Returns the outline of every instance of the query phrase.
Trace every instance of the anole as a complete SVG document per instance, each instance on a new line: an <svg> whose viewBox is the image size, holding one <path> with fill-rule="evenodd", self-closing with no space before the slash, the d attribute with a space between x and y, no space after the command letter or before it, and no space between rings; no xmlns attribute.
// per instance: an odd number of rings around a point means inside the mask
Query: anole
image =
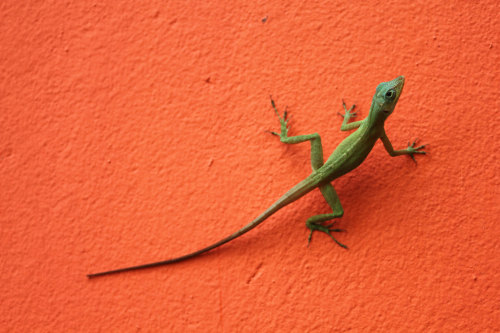
<svg viewBox="0 0 500 333"><path fill-rule="evenodd" d="M254 220L233 234L209 246L194 252L168 260L86 275L90 278L122 272L166 265L186 260L216 248L248 232L260 224L277 211L295 201L314 189L318 187L333 213L316 215L311 217L306 221L306 226L311 230L308 238L308 244L314 231L324 232L343 248L348 248L333 236L331 232L339 232L344 230L332 228L333 223L325 225L324 222L342 217L344 212L338 196L331 182L354 169L362 163L375 145L376 141L380 139L390 156L408 155L415 161L414 154L426 154L421 150L425 145L415 146L416 140L405 149L395 150L386 134L384 126L385 121L393 111L401 94L405 80L402 75L393 80L379 84L374 95L368 116L362 120L349 123L349 119L356 117L355 105L348 109L343 101L344 114L339 114L344 118L340 130L345 131L358 129L340 143L328 159L324 163L322 146L320 136L316 133L308 135L288 136L288 125L287 110L281 117L272 98L271 104L280 121L281 133L270 132L279 137L281 142L288 144L295 144L310 141L311 145L311 155L312 173L302 181L293 187Z"/></svg>

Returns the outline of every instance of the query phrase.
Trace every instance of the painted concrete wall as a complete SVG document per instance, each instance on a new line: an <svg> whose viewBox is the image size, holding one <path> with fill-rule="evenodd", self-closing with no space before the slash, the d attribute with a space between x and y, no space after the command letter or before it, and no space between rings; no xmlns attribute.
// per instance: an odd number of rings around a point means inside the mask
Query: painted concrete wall
<svg viewBox="0 0 500 333"><path fill-rule="evenodd" d="M500 331L500 204L499 200L500 18L498 1L349 1L251 1L147 1L90 2L86 1L7 1L0 2L0 292L0 328L4 332L129 331L198 332L467 331ZM430 154L418 157L418 166L406 157L390 158L379 142L361 168L334 182L346 213L337 225L348 232L338 236L351 250L340 249L325 235L316 234L308 248L305 220L313 214L330 212L327 205L316 191L279 212L251 233L205 256L172 266L90 280L86 273L169 258L206 246L243 226L310 172L309 144L286 146L265 131L279 129L268 99L271 93L280 109L289 106L292 135L320 132L327 156L348 134L340 131L341 98L358 105L361 118L367 115L376 84L404 74L407 80L399 105L386 124L386 131L397 149L418 136Z"/></svg>

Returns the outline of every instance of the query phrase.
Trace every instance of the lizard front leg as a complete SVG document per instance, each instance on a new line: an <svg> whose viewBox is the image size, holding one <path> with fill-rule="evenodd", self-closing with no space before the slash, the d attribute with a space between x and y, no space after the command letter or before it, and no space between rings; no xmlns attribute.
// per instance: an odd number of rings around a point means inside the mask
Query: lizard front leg
<svg viewBox="0 0 500 333"><path fill-rule="evenodd" d="M381 137L381 139L385 148L391 157L392 156L409 155L416 164L416 161L414 157L414 154L426 154L426 152L419 149L423 149L426 145L422 145L415 147L415 145L418 139L414 140L412 144L408 143L408 147L406 149L400 150L394 150L392 145L389 139L385 133L385 131Z"/></svg>

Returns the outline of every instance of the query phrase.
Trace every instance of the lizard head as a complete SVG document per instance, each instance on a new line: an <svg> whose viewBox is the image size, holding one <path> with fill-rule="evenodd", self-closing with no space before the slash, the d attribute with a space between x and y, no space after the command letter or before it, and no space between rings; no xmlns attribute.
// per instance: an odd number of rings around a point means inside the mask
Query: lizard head
<svg viewBox="0 0 500 333"><path fill-rule="evenodd" d="M385 120L393 111L401 94L404 84L405 80L404 76L400 76L388 82L383 82L378 85L374 96L371 110L374 114L375 118Z"/></svg>

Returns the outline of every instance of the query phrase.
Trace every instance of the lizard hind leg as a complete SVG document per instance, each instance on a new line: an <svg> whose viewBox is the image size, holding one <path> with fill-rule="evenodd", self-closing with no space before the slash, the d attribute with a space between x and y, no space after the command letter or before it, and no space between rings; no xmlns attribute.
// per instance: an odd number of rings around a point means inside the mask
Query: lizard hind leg
<svg viewBox="0 0 500 333"><path fill-rule="evenodd" d="M320 190L329 205L332 209L334 213L316 215L309 218L306 222L306 226L310 229L310 233L308 239L308 245L310 242L314 231L320 231L326 233L330 237L340 246L348 250L348 247L337 240L332 234L332 232L340 232L345 231L341 229L331 228L333 223L324 226L323 222L342 217L344 212L337 194L335 190L331 184L329 183L320 186Z"/></svg>
<svg viewBox="0 0 500 333"><path fill-rule="evenodd" d="M279 137L280 137L280 141L286 144L296 144L308 141L310 141L311 145L311 161L312 169L315 170L319 169L324 163L323 152L321 140L320 136L316 133L305 135L292 136L288 136L288 129L289 118L286 109L282 118L277 108L273 99L271 97L271 103L274 110L280 122L281 132L269 132Z"/></svg>

